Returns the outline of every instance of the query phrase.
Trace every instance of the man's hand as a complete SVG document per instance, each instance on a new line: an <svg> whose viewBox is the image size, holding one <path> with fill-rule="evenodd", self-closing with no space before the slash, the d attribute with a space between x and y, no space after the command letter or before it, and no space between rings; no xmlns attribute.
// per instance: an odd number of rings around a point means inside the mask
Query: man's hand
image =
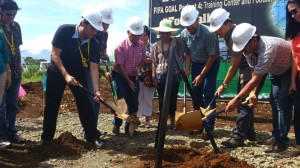
<svg viewBox="0 0 300 168"><path fill-rule="evenodd" d="M134 93L136 89L136 88L135 84L130 80L128 80L128 84L130 88Z"/></svg>
<svg viewBox="0 0 300 168"><path fill-rule="evenodd" d="M74 77L68 74L66 75L65 76L65 80L69 86L70 85L77 86L79 83Z"/></svg>
<svg viewBox="0 0 300 168"><path fill-rule="evenodd" d="M216 92L216 93L219 97L225 90L224 86L222 85L220 86L219 87Z"/></svg>
<svg viewBox="0 0 300 168"><path fill-rule="evenodd" d="M250 107L254 107L257 103L257 97L255 93L253 92L251 92L244 102L241 103L247 105Z"/></svg>
<svg viewBox="0 0 300 168"><path fill-rule="evenodd" d="M9 71L7 72L6 83L6 87L7 89L10 88L10 87L12 83L11 75L11 71Z"/></svg>
<svg viewBox="0 0 300 168"><path fill-rule="evenodd" d="M109 56L106 54L101 54L100 59L104 61L108 61L109 63Z"/></svg>
<svg viewBox="0 0 300 168"><path fill-rule="evenodd" d="M203 81L203 79L201 75L199 75L194 79L193 83L192 81L194 87L201 85Z"/></svg>
<svg viewBox="0 0 300 168"><path fill-rule="evenodd" d="M238 97L235 97L231 100L230 100L226 107L225 111L228 112L232 112L237 106L239 102L237 98Z"/></svg>
<svg viewBox="0 0 300 168"><path fill-rule="evenodd" d="M112 76L110 72L105 72L104 75L104 77L107 79L105 80L112 81Z"/></svg>
<svg viewBox="0 0 300 168"><path fill-rule="evenodd" d="M98 91L94 93L96 94L95 95L94 100L99 103L100 103L100 100L103 101L105 100L101 97L101 95L99 91Z"/></svg>

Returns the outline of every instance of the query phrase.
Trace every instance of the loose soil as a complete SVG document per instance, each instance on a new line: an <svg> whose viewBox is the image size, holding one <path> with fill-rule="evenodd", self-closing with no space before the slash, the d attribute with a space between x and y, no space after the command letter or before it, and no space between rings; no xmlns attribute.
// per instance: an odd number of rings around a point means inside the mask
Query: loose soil
<svg viewBox="0 0 300 168"><path fill-rule="evenodd" d="M102 154L92 146L93 145L75 137L69 132L64 132L47 146L38 147L33 144L37 143L32 141L27 141L23 144L14 144L7 148L0 150L0 167L33 167L44 161L46 161L52 158L69 157L79 157L86 153L93 151ZM232 157L229 153L223 153L215 154L206 148L205 146L200 148L194 148L182 146L181 147L175 146L173 147L169 147L164 150L163 167L241 167L245 168L254 166L249 165L245 162ZM43 112L45 92L42 91L42 82L36 82L34 83L27 83L22 85L27 93L23 100L19 101L20 110L16 118L24 119L29 118L37 118L43 116ZM261 131L271 131L272 127L271 120L270 105L267 103L259 103L255 109L255 129ZM133 156L137 156L142 160L131 167L155 167L155 154L153 150L144 150L139 148L127 155ZM64 94L60 108L59 113L64 113L68 112L77 113L75 102L75 100L69 88L67 87ZM218 116L216 120L216 127L235 126L236 113L230 113ZM101 93L105 100L112 100L110 85L105 80L101 80ZM223 109L227 103L225 102L218 101L217 105L217 109ZM158 111L158 100L154 98L153 111ZM110 113L108 109L101 105L100 113ZM187 101L187 110L193 111L191 101ZM178 100L177 109L182 109L182 100ZM158 115L154 113L152 117L153 120L157 120ZM114 162L122 162L122 160L114 160Z"/></svg>

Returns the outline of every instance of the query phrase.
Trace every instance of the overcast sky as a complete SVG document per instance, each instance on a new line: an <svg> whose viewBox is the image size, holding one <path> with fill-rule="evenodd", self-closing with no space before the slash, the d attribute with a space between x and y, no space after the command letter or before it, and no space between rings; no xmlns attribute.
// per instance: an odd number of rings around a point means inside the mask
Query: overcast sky
<svg viewBox="0 0 300 168"><path fill-rule="evenodd" d="M119 42L126 37L126 25L129 18L133 16L139 16L143 20L144 24L148 25L148 0L16 0L20 9L15 19L21 26L23 39L23 45L21 46L21 50L29 50L33 53L37 53L42 50L47 49L51 50L51 42L54 34L59 25L67 23L70 24L78 24L81 19L81 12L87 7L95 6L103 3L107 3L112 7L113 11L114 23L110 25L108 30L109 34L108 45L108 52L112 51Z"/></svg>

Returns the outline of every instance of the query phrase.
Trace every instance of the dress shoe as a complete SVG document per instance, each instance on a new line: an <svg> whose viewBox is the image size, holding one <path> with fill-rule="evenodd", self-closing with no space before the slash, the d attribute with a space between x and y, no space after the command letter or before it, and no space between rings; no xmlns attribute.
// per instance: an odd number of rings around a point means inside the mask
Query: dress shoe
<svg viewBox="0 0 300 168"><path fill-rule="evenodd" d="M258 146L269 146L274 144L275 142L275 141L272 137L264 141L258 142L257 143Z"/></svg>
<svg viewBox="0 0 300 168"><path fill-rule="evenodd" d="M105 143L99 140L95 140L94 142L95 146L97 149L101 149L104 148Z"/></svg>

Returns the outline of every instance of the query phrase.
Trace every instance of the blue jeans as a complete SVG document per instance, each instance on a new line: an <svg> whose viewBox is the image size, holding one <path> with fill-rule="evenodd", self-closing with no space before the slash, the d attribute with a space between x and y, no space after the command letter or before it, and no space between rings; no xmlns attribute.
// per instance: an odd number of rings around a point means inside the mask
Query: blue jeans
<svg viewBox="0 0 300 168"><path fill-rule="evenodd" d="M8 137L16 135L17 131L15 125L16 119L16 115L18 111L18 98L19 90L21 83L21 78L15 78L14 73L12 73L12 83L9 89L6 90L3 96L3 99L0 108L0 118L1 118L0 122L4 121L2 122L4 123L0 123L0 138L3 137Z"/></svg>
<svg viewBox="0 0 300 168"><path fill-rule="evenodd" d="M135 92L131 90L128 84L121 74L118 73L114 71L112 73L114 80L118 99L123 98L124 98L128 107L127 115L131 115L138 112L138 103L139 85L139 81L135 78L137 77L129 77L131 81L135 84L136 89ZM113 123L115 126L120 127L122 124L122 120L114 116ZM128 127L130 123L126 122L124 127Z"/></svg>
<svg viewBox="0 0 300 168"><path fill-rule="evenodd" d="M291 76L291 70L287 70L284 74L280 75L274 75L270 74L270 80L272 85L271 90L270 98L270 102L272 109L272 113L273 127L272 136L274 140L275 138L275 143L286 145L288 141L289 140L287 136L290 129L292 118L292 111L293 99L290 94L289 96L289 91Z"/></svg>
<svg viewBox="0 0 300 168"><path fill-rule="evenodd" d="M200 106L201 107L206 108L212 100L214 96L216 89L216 84L217 74L219 70L220 64L220 63L219 59L216 59L213 64L211 68L205 77L202 84L196 87L193 87L194 95L195 93L196 100ZM200 74L203 69L205 65L205 63L201 64L192 62L192 80L193 80ZM214 117L206 119L206 122L209 130L213 132L214 128L215 118ZM216 103L214 100L212 104L211 105L211 109L216 108Z"/></svg>

